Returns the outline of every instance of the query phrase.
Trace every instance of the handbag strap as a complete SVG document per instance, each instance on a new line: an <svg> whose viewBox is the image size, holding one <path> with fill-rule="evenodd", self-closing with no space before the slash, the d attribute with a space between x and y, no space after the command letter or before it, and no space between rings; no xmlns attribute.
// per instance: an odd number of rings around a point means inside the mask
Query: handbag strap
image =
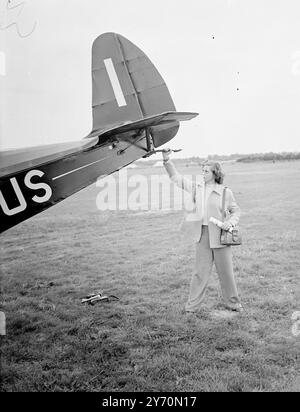
<svg viewBox="0 0 300 412"><path fill-rule="evenodd" d="M196 203L196 184L194 184L192 188L192 193L193 203Z"/></svg>
<svg viewBox="0 0 300 412"><path fill-rule="evenodd" d="M225 198L227 187L225 186L223 190L222 203L222 217L224 223L226 217L225 212Z"/></svg>

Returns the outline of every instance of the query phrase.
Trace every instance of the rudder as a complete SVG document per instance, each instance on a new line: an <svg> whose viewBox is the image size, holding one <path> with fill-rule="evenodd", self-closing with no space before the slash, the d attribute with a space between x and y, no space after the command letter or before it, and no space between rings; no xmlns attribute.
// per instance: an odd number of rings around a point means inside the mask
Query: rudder
<svg viewBox="0 0 300 412"><path fill-rule="evenodd" d="M165 83L158 71L147 56L136 46L121 35L114 33L107 33L98 37L94 42L92 51L93 105L93 129L92 134L99 130L103 130L117 126L127 122L140 120L166 112L176 112L175 106ZM178 131L179 123L175 121L166 125L155 126L150 129L155 148L172 139Z"/></svg>

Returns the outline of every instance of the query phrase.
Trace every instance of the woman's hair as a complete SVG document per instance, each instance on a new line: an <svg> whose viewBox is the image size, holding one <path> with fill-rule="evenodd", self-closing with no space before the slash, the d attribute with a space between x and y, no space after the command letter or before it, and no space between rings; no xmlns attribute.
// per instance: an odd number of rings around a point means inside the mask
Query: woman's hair
<svg viewBox="0 0 300 412"><path fill-rule="evenodd" d="M208 160L202 163L202 167L206 166L210 166L210 168L214 176L215 180L215 182L219 184L223 184L225 174L223 172L220 163L214 161Z"/></svg>

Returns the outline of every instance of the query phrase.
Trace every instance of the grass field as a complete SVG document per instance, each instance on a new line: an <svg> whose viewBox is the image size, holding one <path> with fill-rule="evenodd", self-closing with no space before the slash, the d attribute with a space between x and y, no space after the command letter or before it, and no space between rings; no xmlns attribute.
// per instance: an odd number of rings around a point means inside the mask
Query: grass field
<svg viewBox="0 0 300 412"><path fill-rule="evenodd" d="M246 311L243 315L225 317L221 307L220 290L215 270L203 308L198 316L188 316L182 313L194 264L194 246L177 232L183 212L169 210L153 213L121 211L98 212L95 200L100 189L94 185L34 218L1 235L1 311L6 313L7 335L1 338L1 391L300 391L300 337L292 333L292 314L300 309L300 162L231 164L225 165L226 183L231 187L242 210L243 246L234 249L234 265L239 289ZM86 306L81 304L81 297L98 290L119 296L119 301ZM137 169L128 171L129 174L142 173L149 178L151 173L165 173L163 169ZM190 174L198 171L187 168L180 171Z"/></svg>

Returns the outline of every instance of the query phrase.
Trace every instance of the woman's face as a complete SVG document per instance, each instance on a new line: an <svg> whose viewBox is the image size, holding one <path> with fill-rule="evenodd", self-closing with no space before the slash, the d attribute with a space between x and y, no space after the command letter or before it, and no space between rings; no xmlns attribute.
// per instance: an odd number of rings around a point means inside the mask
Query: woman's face
<svg viewBox="0 0 300 412"><path fill-rule="evenodd" d="M205 182L206 183L211 183L215 181L214 175L211 169L211 166L205 165L202 169Z"/></svg>

